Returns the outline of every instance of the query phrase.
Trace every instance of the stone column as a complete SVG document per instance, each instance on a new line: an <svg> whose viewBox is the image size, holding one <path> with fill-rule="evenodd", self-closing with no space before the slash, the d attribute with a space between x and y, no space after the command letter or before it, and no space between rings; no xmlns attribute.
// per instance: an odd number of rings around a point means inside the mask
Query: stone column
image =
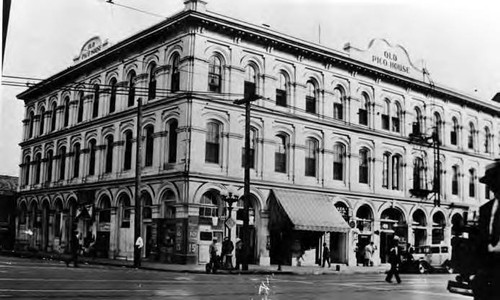
<svg viewBox="0 0 500 300"><path fill-rule="evenodd" d="M86 94L84 97L84 104L83 121L87 121L92 119L93 107L93 101L94 95L92 94Z"/></svg>
<svg viewBox="0 0 500 300"><path fill-rule="evenodd" d="M71 126L76 124L77 123L78 109L79 100L71 100L69 103L70 109L69 113L69 117L68 126Z"/></svg>
<svg viewBox="0 0 500 300"><path fill-rule="evenodd" d="M126 81L121 81L116 84L116 99L115 112L121 111L127 108L128 94L128 82Z"/></svg>
<svg viewBox="0 0 500 300"><path fill-rule="evenodd" d="M265 210L261 210L260 215L260 224L258 228L258 238L257 236L258 243L257 248L258 246L259 265L264 266L270 266L270 255L269 251L270 245L269 218L270 219L269 211Z"/></svg>
<svg viewBox="0 0 500 300"><path fill-rule="evenodd" d="M136 105L137 101L137 99L141 98L142 100L142 104L146 104L148 100L149 87L148 86L148 77L149 77L147 73L141 73L143 74L138 74L135 78L135 90L136 90L135 94L134 105Z"/></svg>
<svg viewBox="0 0 500 300"><path fill-rule="evenodd" d="M57 106L56 111L56 115L57 120L55 128L56 132L58 130L61 130L64 126L64 112L65 106L63 105L59 105L61 106Z"/></svg>
<svg viewBox="0 0 500 300"><path fill-rule="evenodd" d="M112 207L111 209L110 230L110 237L109 248L108 257L114 259L115 259L115 253L117 253L118 247L118 231L120 227L120 224L117 224L118 220L117 212L118 208L116 207Z"/></svg>
<svg viewBox="0 0 500 300"><path fill-rule="evenodd" d="M157 83L156 98L164 98L168 96L167 87L168 83L167 85L168 75L170 70L170 66L168 65L164 65L162 66L158 66L155 71L155 74Z"/></svg>
<svg viewBox="0 0 500 300"><path fill-rule="evenodd" d="M38 114L34 116L33 123L34 121L33 128L33 132L32 137L36 137L40 135L39 133L40 124L42 117L42 116Z"/></svg>

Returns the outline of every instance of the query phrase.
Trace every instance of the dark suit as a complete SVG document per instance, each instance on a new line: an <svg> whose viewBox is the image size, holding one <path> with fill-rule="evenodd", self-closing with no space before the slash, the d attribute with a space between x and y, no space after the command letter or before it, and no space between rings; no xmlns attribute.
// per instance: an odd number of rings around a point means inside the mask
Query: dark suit
<svg viewBox="0 0 500 300"><path fill-rule="evenodd" d="M401 284L401 280L399 276L399 267L401 263L400 251L401 250L396 247L391 248L389 253L388 262L389 262L391 266L390 270L387 273L386 279L385 279L387 282L391 282L393 274L399 284L400 282Z"/></svg>
<svg viewBox="0 0 500 300"><path fill-rule="evenodd" d="M479 212L479 218L478 229L479 233L478 242L477 253L475 256L477 269L475 278L472 284L475 299L478 300L500 299L500 253L490 253L488 250L488 246L491 242L490 224L492 216L492 212L494 201L498 201L494 199L481 206ZM500 204L498 208L500 210Z"/></svg>

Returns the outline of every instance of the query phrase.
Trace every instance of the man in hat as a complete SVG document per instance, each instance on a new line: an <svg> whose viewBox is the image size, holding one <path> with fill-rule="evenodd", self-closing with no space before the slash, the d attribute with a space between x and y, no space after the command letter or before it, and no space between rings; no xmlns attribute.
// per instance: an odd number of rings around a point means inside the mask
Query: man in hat
<svg viewBox="0 0 500 300"><path fill-rule="evenodd" d="M479 239L477 253L475 257L477 260L477 271L472 281L472 286L475 300L484 300L497 299L500 294L500 200L500 158L486 167L485 175L478 181L487 185L494 195L494 199L481 206L479 210L479 221L478 225L479 235Z"/></svg>

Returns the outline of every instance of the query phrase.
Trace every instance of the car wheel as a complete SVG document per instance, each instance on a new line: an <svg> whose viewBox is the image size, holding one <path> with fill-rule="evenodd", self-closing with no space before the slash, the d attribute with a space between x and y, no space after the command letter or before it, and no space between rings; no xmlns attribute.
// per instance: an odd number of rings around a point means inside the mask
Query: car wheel
<svg viewBox="0 0 500 300"><path fill-rule="evenodd" d="M423 274L427 272L427 269L424 264L420 262L418 265L418 273Z"/></svg>

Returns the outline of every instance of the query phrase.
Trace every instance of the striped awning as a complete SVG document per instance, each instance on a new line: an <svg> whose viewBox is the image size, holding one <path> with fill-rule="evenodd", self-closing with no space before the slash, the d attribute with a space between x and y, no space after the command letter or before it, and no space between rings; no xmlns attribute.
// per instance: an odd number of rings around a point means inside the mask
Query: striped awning
<svg viewBox="0 0 500 300"><path fill-rule="evenodd" d="M323 194L317 193L300 192L291 190L277 189L273 189L272 191L279 205L287 215L295 230L330 232L347 232L351 229L342 216L335 207L333 199Z"/></svg>

